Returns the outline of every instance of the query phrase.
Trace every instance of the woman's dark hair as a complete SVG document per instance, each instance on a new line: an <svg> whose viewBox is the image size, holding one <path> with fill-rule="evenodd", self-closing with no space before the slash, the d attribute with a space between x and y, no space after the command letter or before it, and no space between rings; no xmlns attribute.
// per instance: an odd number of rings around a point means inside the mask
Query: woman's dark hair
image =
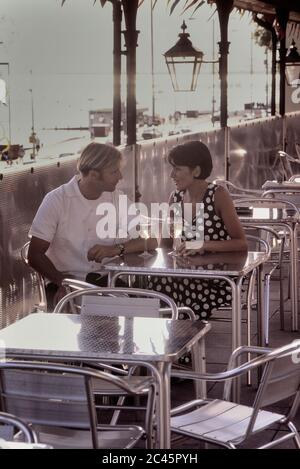
<svg viewBox="0 0 300 469"><path fill-rule="evenodd" d="M182 166L186 166L192 169L200 165L201 170L201 174L195 179L205 179L209 177L212 171L212 159L211 154L207 146L203 143L199 141L191 141L179 145L173 148L170 152L168 156L168 160L171 165Z"/></svg>

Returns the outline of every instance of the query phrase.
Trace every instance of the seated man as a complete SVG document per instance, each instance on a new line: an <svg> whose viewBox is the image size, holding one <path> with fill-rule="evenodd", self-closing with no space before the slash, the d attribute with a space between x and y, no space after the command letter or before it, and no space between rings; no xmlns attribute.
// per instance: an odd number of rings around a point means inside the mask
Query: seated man
<svg viewBox="0 0 300 469"><path fill-rule="evenodd" d="M28 261L31 266L51 282L48 286L48 292L55 292L55 302L67 293L61 286L63 278L70 277L90 281L101 268L99 264L105 258L144 250L144 240L138 237L135 229L130 234L127 214L119 210L119 197L122 193L115 187L122 178L121 169L121 153L113 146L96 143L91 143L83 151L78 163L79 176L75 176L67 183L60 186L47 194L38 210L33 222L29 233L31 238L28 254ZM101 238L104 224L99 225L106 210L109 223L116 223L115 229L109 230L112 235ZM148 248L154 250L157 246L156 239L149 239ZM105 285L102 278L100 284ZM97 275L100 280L102 275Z"/></svg>

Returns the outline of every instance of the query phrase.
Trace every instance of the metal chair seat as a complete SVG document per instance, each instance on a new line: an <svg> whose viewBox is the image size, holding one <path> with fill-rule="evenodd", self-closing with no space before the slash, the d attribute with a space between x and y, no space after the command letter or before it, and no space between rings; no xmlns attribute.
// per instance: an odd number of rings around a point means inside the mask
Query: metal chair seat
<svg viewBox="0 0 300 469"><path fill-rule="evenodd" d="M118 395L119 396L125 396L129 394L118 387L112 383L106 382L101 382L98 380L92 380L92 385L94 394L99 395L114 396ZM129 385L135 387L140 387L144 384L144 389L142 394L147 394L150 389L148 385L147 381L145 381L145 376L132 375L122 376L122 380ZM98 366L101 367L101 364Z"/></svg>
<svg viewBox="0 0 300 469"><path fill-rule="evenodd" d="M93 445L90 436L90 432L86 430L79 430L55 427L42 427L40 430L39 427L35 427L40 442L51 446L56 449L92 449ZM114 426L114 430L109 430L110 425L102 426L98 426L98 449L106 449L104 448L119 449L121 448L128 449L132 448L143 435L144 431L143 428L134 425L131 427L127 425L122 427L122 425Z"/></svg>
<svg viewBox="0 0 300 469"><path fill-rule="evenodd" d="M171 418L172 431L177 429L192 437L195 436L203 438L207 441L237 444L244 440L254 408L216 399L214 400L206 400L201 402L202 407L181 416ZM259 410L253 431L255 433L264 429L277 422L281 421L285 417L283 415L267 411ZM199 401L194 401L195 406L199 406Z"/></svg>

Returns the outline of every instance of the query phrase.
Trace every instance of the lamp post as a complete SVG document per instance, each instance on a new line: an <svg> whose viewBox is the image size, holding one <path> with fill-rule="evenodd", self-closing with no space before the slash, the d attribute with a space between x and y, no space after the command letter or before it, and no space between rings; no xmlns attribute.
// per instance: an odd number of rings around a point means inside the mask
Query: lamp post
<svg viewBox="0 0 300 469"><path fill-rule="evenodd" d="M185 32L186 26L184 21L182 27L183 33L179 34L179 39L173 48L169 50L164 54L169 73L172 81L173 87L175 91L195 91L197 85L197 81L200 69L202 63L219 63L220 87L220 120L221 128L225 129L225 165L225 179L229 179L229 169L230 163L229 159L228 130L227 126L228 116L228 58L230 42L228 40L228 25L230 14L234 5L234 0L215 0L219 19L221 39L219 43L219 60L213 61L203 61L203 52L193 46L189 39L189 35ZM190 68L190 75L189 86L178 83L180 67L186 69L188 65ZM186 72L185 79L188 76Z"/></svg>
<svg viewBox="0 0 300 469"><path fill-rule="evenodd" d="M294 40L293 40L286 56L285 61L285 70L286 80L288 85L291 86L300 79L300 55L297 48Z"/></svg>
<svg viewBox="0 0 300 469"><path fill-rule="evenodd" d="M130 2L126 0L122 0L122 4L126 27L126 31L123 31L125 39L126 55L127 94L126 107L127 144L128 145L136 145L136 122L137 118L136 105L136 53L138 36L139 32L136 28L136 20L139 0L130 0Z"/></svg>
<svg viewBox="0 0 300 469"><path fill-rule="evenodd" d="M185 32L187 28L185 21L184 20L181 27L182 31L179 35L179 39L173 47L163 54L166 62L171 79L174 91L195 91L197 86L197 81L204 55L202 51L194 47L190 39L189 40L190 35Z"/></svg>

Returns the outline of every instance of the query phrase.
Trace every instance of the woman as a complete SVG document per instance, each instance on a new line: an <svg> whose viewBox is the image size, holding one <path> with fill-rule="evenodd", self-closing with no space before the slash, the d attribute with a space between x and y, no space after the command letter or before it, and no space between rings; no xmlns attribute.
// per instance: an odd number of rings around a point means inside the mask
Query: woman
<svg viewBox="0 0 300 469"><path fill-rule="evenodd" d="M191 141L173 148L169 155L168 160L172 167L171 177L175 182L176 190L171 194L169 204L178 204L183 207L183 217L184 215L184 204L188 203L192 205L192 226L185 224L182 231L181 244L177 252L181 256L187 256L209 252L247 251L247 243L243 229L237 215L231 198L227 190L222 187L206 181L212 170L212 159L209 149L200 141ZM178 279L153 277L149 284L149 288L162 292L172 297L179 306L188 306L194 310L197 318L208 319L214 310L231 302L231 290L225 281L215 280L207 280L187 278ZM197 250L190 250L186 248L186 241L195 240L199 234L199 229L204 228L204 242L201 248ZM203 204L203 210L200 215L196 209L199 203Z"/></svg>

